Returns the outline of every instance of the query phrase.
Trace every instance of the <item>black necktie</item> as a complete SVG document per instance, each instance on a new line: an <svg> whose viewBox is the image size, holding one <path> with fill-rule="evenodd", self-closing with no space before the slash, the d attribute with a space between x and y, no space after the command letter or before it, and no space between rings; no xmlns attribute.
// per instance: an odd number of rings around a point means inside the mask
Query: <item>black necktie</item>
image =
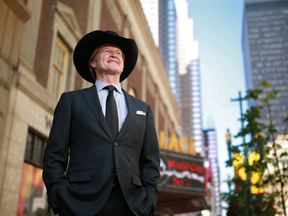
<svg viewBox="0 0 288 216"><path fill-rule="evenodd" d="M118 118L117 107L115 99L113 93L116 88L112 85L110 85L103 88L106 89L109 91L106 102L106 116L105 114L106 121L113 137L115 139L117 135L118 131Z"/></svg>

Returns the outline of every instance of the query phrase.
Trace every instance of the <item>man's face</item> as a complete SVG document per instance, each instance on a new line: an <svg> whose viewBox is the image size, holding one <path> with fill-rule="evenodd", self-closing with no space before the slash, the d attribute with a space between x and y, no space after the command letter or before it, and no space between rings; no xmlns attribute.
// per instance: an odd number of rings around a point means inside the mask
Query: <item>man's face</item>
<svg viewBox="0 0 288 216"><path fill-rule="evenodd" d="M123 55L121 49L114 45L106 44L101 46L98 52L94 61L90 62L90 65L95 69L96 73L103 74L118 75L120 76L123 70L124 66Z"/></svg>

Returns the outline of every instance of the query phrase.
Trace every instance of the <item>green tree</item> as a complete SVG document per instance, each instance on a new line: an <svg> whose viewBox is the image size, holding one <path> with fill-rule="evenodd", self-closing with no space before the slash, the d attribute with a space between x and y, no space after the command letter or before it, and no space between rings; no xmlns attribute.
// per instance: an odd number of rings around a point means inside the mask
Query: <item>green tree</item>
<svg viewBox="0 0 288 216"><path fill-rule="evenodd" d="M287 152L282 149L281 145L276 143L276 137L277 131L272 114L273 101L277 96L278 90L270 90L270 84L265 80L261 82L263 89L258 89L248 90L245 99L249 100L260 101L261 106L251 106L241 118L245 125L235 137L249 137L249 142L245 142L244 138L242 144L230 147L230 151L235 155L237 154L242 155L244 162L240 163L239 158L232 158L226 161L226 166L232 167L238 160L237 170L241 169L245 170L246 176L242 176L236 175L228 185L234 186L234 189L222 194L223 199L228 205L227 216L258 216L262 215L269 216L275 215L276 211L280 208L285 216L287 216L285 202L287 199L284 188L288 178L285 174L287 171L287 167L280 167L278 162L287 157ZM266 125L260 121L263 108L267 109L269 124ZM248 155L254 152L260 157L256 160L248 161ZM259 190L259 194L251 193L251 186ZM256 182L250 180L259 174L260 180ZM288 115L282 119L286 122L286 128L287 130ZM261 101L258 97L261 96ZM272 165L273 170L270 169Z"/></svg>

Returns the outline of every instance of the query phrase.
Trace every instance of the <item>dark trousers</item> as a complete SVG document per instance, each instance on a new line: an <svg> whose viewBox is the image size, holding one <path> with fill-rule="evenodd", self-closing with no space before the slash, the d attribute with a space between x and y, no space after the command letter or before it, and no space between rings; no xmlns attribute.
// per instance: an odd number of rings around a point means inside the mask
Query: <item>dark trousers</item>
<svg viewBox="0 0 288 216"><path fill-rule="evenodd" d="M125 199L119 184L118 179L116 176L114 183L114 187L113 185L112 191L107 201L103 207L95 216L134 216L133 212L130 209Z"/></svg>

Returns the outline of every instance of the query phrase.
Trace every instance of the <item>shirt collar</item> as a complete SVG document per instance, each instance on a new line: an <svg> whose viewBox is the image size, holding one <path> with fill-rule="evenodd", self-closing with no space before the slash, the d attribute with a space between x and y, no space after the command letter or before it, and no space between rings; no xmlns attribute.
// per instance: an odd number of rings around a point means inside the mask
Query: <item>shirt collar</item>
<svg viewBox="0 0 288 216"><path fill-rule="evenodd" d="M100 80L96 80L95 82L95 86L96 86L98 92L102 90L103 90L104 87L108 85L108 84ZM121 84L119 83L112 85L117 89L117 93L118 91L121 95L123 93L121 88Z"/></svg>

